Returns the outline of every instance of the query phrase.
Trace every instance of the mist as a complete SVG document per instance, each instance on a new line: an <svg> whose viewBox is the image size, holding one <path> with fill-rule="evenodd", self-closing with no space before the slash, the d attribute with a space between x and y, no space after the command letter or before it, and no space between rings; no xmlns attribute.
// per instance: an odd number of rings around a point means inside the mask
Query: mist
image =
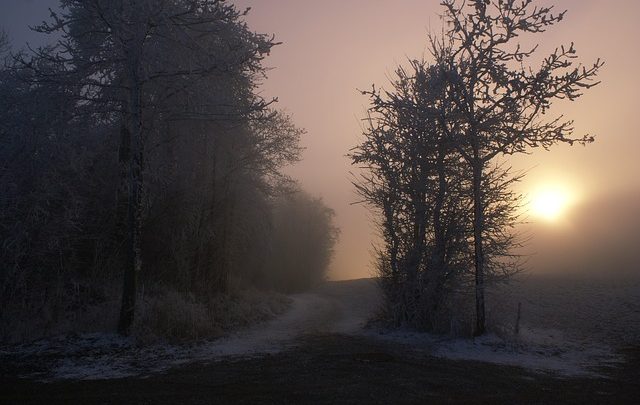
<svg viewBox="0 0 640 405"><path fill-rule="evenodd" d="M595 200L585 202L573 207L560 224L546 224L542 221L521 227L523 235L529 235L531 241L527 249L531 254L527 267L533 272L558 274L569 273L572 277L581 276L595 276L610 278L637 276L640 271L640 253L637 248L640 237L640 194L636 192L603 197Z"/></svg>
<svg viewBox="0 0 640 405"><path fill-rule="evenodd" d="M351 173L358 173L345 156L359 142L367 101L357 90L370 90L372 83L387 90L395 65L407 65L410 60L428 56L426 34L439 32L441 24L438 2L404 1L399 4L365 1L329 2L330 6L283 0L266 2L242 0L239 4L253 8L247 19L257 27L274 34L287 44L275 48L269 62L274 68L264 88L266 94L278 94L279 101L310 134L302 142L307 148L302 162L291 168L291 172L319 192L335 210L342 232L330 274L335 279L369 277L373 272L370 257L372 246L378 242L371 224L369 210L360 204L352 204L360 200L353 190ZM595 143L586 147L559 146L547 152L512 157L509 162L515 169L529 172L517 189L525 195L540 183L564 179L582 193L584 202L606 200L620 194L638 194L640 185L632 173L640 173L640 167L634 152L640 145L634 124L634 105L640 83L633 67L636 60L634 38L640 34L633 15L638 12L638 4L621 1L612 2L586 1L576 7L572 1L555 1L555 10L569 9L561 25L547 29L536 60L556 46L574 41L580 54L587 62L599 57L607 62L599 77L606 85L596 87L582 97L579 103L556 103L551 112L575 120L575 133L596 135ZM535 36L522 36L524 43L537 43ZM625 206L629 216L634 216L633 205ZM307 77L314 77L314 86L308 82ZM313 103L309 102L308 94L312 94ZM546 252L536 249L541 256Z"/></svg>
<svg viewBox="0 0 640 405"><path fill-rule="evenodd" d="M287 173L298 179L334 209L341 235L329 273L336 280L369 277L374 274L369 254L377 241L368 209L361 205L351 183L357 170L350 165L345 154L359 142L366 101L357 90L367 90L373 84L388 86L388 78L395 65L426 54L426 34L440 30L439 7L435 2L405 1L399 6L362 0L350 1L347 5L333 1L330 6L287 0L261 1L241 0L236 2L239 8L252 7L246 19L255 30L274 34L284 45L274 47L266 61L268 78L261 86L261 95L278 98L278 106L292 115L297 125L308 131L300 142L305 149L300 162L285 169ZM633 151L640 147L634 123L635 91L640 85L633 70L635 54L626 55L624 50L636 48L632 40L640 34L632 16L639 12L638 5L622 1L605 4L597 1L582 2L580 7L573 7L571 1L555 1L555 9L569 9L563 24L548 30L546 40L540 47L544 52L572 38L586 61L600 56L607 62L600 79L607 85L597 87L583 97L580 103L560 103L553 111L576 120L576 132L596 135L596 142L588 147L559 147L549 152L514 158L510 162L515 168L529 173L518 189L525 195L537 184L560 177L575 185L582 193L584 207L609 199L615 205L616 195L640 193L640 184L633 177L640 167ZM16 48L29 44L36 46L52 41L28 29L48 18L48 6L56 10L57 0L28 1L4 0L0 21ZM555 245L542 240L547 228L542 226L532 249L539 256L556 257L563 266L579 267L579 255L546 254L545 248ZM573 223L600 216L600 212L592 215L568 213L576 216ZM622 207L631 218L639 209L630 204ZM546 268L554 266L547 259L538 261ZM619 255L611 255L609 262L616 261ZM549 232L549 238L557 238L556 232Z"/></svg>
<svg viewBox="0 0 640 405"><path fill-rule="evenodd" d="M640 395L640 196L637 123L639 3L620 0L443 1L297 0L0 0L0 403L398 403L455 402L528 403L635 403Z"/></svg>

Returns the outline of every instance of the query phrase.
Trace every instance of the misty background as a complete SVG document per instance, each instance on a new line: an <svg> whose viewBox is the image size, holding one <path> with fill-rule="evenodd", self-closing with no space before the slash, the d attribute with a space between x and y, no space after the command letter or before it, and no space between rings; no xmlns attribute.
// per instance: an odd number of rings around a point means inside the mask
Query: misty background
<svg viewBox="0 0 640 405"><path fill-rule="evenodd" d="M499 0L0 0L0 97L0 243L0 403L110 401L251 402L262 401L356 403L434 400L571 403L598 402L632 403L640 394L640 192L636 100L640 86L637 72L640 3L624 1ZM586 92L576 103L561 101L581 88ZM59 20L48 14L61 3L66 12ZM570 148L568 136L594 143ZM516 42L527 48L541 44L532 58ZM47 36L30 31L29 25L56 34ZM556 123L575 119L575 129Z"/></svg>
<svg viewBox="0 0 640 405"><path fill-rule="evenodd" d="M266 97L279 96L278 107L291 114L295 123L309 132L301 141L306 150L300 163L285 170L303 183L311 193L323 196L325 203L336 211L335 223L342 229L330 275L334 279L371 277L370 250L376 238L367 209L359 205L351 183L354 169L345 155L360 140L360 120L364 115L366 100L356 89L369 89L373 83L384 84L396 64L404 64L408 58L424 54L427 32L440 28L439 1L402 0L394 2L378 0L323 1L275 0L241 0L233 2L240 8L252 7L246 19L252 30L272 34L285 45L275 47L265 64L272 68L261 92ZM591 0L575 3L568 0L553 1L557 9L570 8L565 21L545 34L538 55L544 55L554 47L574 40L582 61L588 62L600 57L607 63L598 78L604 83L591 90L577 103L557 104L552 113L565 115L576 120L576 135L587 133L596 135L596 142L584 148L560 145L551 151L513 159L510 163L517 169L529 171L518 190L526 195L541 185L562 185L576 197L561 223L548 224L529 214L521 232L531 237L526 253L533 253L527 267L542 271L585 271L601 273L638 273L640 257L640 161L637 156L640 145L636 115L640 79L636 73L640 52L636 39L640 34L636 19L640 11L640 3L618 0L606 2ZM47 8L57 6L57 0L0 0L0 26L6 30L15 48L41 45L44 36L30 31L25 24L34 25L49 17Z"/></svg>

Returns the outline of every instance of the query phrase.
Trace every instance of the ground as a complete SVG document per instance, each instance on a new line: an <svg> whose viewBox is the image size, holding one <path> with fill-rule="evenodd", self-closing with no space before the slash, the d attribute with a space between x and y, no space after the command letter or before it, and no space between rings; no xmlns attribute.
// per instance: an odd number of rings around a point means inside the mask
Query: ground
<svg viewBox="0 0 640 405"><path fill-rule="evenodd" d="M561 345L556 335L550 342L537 340L548 333L532 333L534 340L505 341L495 337L474 341L439 338L410 332L386 332L362 328L379 301L379 294L370 280L330 284L314 292L295 296L291 312L267 324L218 341L183 348L138 348L126 342L76 336L72 349L61 351L59 345L44 344L3 349L0 355L0 403L84 403L88 404L165 403L423 403L464 402L487 403L636 403L640 397L640 346L636 337L626 335L607 348L600 335L592 343L572 338L576 331L564 331L565 344ZM624 305L633 309L630 316L637 313L637 285L626 283L625 288L631 288ZM561 319L557 312L576 313L567 308L557 308L552 318ZM636 324L628 325L633 332L640 318L635 318Z"/></svg>

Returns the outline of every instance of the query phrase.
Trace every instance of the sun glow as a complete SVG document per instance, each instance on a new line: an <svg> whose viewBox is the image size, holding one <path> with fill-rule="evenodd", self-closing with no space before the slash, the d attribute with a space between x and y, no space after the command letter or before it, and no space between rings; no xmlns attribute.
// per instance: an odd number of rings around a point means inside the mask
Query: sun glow
<svg viewBox="0 0 640 405"><path fill-rule="evenodd" d="M532 213L537 217L550 222L556 222L562 217L571 201L570 194L567 190L559 188L542 188L532 195L531 205Z"/></svg>

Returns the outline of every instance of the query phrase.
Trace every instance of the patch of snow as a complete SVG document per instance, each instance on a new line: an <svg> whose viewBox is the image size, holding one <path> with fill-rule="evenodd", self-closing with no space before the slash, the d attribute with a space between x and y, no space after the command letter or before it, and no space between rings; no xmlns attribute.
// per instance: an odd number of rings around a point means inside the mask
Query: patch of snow
<svg viewBox="0 0 640 405"><path fill-rule="evenodd" d="M466 360L521 367L538 372L554 373L563 376L601 376L598 369L624 361L616 352L606 345L567 340L559 330L537 330L528 328L521 331L518 339L507 340L491 334L472 339L444 337L431 334L399 330L379 333L368 331L368 335L382 340L403 344L417 351L437 357L459 360Z"/></svg>
<svg viewBox="0 0 640 405"><path fill-rule="evenodd" d="M375 308L369 301L361 305L352 305L354 296L378 297L375 284L372 280L361 280L347 285L335 282L330 288L319 291L292 295L292 304L289 310L279 317L271 321L246 330L236 332L220 339L189 345L158 344L142 347L137 346L133 339L123 338L114 334L87 334L43 340L27 345L5 348L0 354L24 362L41 362L36 371L30 370L20 376L45 380L72 379L78 380L107 379L141 376L166 371L174 367L194 362L210 362L239 357L243 358L280 352L295 346L302 335L321 333L356 333L362 328Z"/></svg>

